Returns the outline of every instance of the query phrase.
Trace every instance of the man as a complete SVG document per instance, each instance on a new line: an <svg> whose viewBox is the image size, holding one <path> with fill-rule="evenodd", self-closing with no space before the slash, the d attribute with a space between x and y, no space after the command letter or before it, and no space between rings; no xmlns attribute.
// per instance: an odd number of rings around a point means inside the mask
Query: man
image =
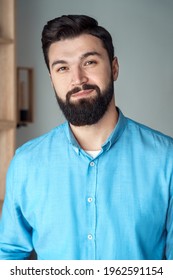
<svg viewBox="0 0 173 280"><path fill-rule="evenodd" d="M68 121L44 135L27 143L18 149L8 171L6 195L3 210L0 231L0 259L26 259L34 248L37 254L38 259L91 259L173 259L173 139L127 118L123 114L115 105L113 83L118 78L118 62L114 54L114 50L110 34L93 19L87 16L77 16L71 15L57 18L48 22L43 30L42 37L43 52L57 100L67 120Z"/></svg>

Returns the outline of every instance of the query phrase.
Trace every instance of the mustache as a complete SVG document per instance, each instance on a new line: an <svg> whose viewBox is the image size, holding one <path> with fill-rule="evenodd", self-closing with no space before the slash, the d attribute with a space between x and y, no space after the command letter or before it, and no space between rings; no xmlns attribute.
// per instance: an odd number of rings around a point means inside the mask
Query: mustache
<svg viewBox="0 0 173 280"><path fill-rule="evenodd" d="M66 96L66 97L68 101L72 95L79 92L83 90L91 90L89 89L93 90L97 90L95 91L100 92L100 90L98 86L90 84L85 84L81 87L76 87L72 89L72 90L68 92Z"/></svg>

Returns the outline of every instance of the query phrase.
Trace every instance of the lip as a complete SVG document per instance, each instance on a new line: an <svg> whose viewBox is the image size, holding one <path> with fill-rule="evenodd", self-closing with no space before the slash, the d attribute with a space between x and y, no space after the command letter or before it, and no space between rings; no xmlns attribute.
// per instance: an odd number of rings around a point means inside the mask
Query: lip
<svg viewBox="0 0 173 280"><path fill-rule="evenodd" d="M90 94L91 93L95 90L93 89L89 89L85 90L82 90L74 94L73 93L71 97L74 98L81 98L89 96Z"/></svg>

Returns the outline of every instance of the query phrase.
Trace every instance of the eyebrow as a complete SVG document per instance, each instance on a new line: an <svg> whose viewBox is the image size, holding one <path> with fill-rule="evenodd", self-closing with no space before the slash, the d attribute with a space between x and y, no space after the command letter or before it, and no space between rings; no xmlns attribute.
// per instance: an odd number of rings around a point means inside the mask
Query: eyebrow
<svg viewBox="0 0 173 280"><path fill-rule="evenodd" d="M82 60L90 56L97 56L101 57L101 54L95 51L90 51L92 52L87 52L81 55L80 60ZM67 64L69 63L65 60L56 60L52 63L51 67L53 68L55 65L60 64Z"/></svg>
<svg viewBox="0 0 173 280"><path fill-rule="evenodd" d="M93 52L88 52L83 54L81 57L81 59L87 58L89 56L96 56L94 55L101 57L101 54L95 51L91 51Z"/></svg>
<svg viewBox="0 0 173 280"><path fill-rule="evenodd" d="M67 61L63 60L56 60L52 63L51 67L53 68L55 65L60 64L67 64Z"/></svg>

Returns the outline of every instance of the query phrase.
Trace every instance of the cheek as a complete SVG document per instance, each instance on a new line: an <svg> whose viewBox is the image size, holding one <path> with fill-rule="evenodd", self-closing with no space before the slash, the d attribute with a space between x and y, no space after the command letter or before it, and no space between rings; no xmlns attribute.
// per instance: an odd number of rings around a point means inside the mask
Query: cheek
<svg viewBox="0 0 173 280"><path fill-rule="evenodd" d="M55 92L56 92L56 96L57 95L63 100L65 100L67 94L70 89L69 85L69 81L68 81L69 79L67 75L57 75L57 73L55 72L51 72L50 75L51 82Z"/></svg>
<svg viewBox="0 0 173 280"><path fill-rule="evenodd" d="M105 69L105 70L100 72L98 76L97 74L94 78L93 76L93 79L95 83L96 84L102 89L104 89L109 82L110 82L110 78L112 78L112 75L110 69L108 68L109 69Z"/></svg>
<svg viewBox="0 0 173 280"><path fill-rule="evenodd" d="M65 88L60 84L56 81L54 82L52 82L52 86L55 93L55 94L63 100L65 101L67 92L67 89Z"/></svg>
<svg viewBox="0 0 173 280"><path fill-rule="evenodd" d="M62 78L58 78L54 75L51 76L51 81L53 85L53 86L57 92L61 94L62 93L66 91L67 91L67 80L61 77Z"/></svg>

